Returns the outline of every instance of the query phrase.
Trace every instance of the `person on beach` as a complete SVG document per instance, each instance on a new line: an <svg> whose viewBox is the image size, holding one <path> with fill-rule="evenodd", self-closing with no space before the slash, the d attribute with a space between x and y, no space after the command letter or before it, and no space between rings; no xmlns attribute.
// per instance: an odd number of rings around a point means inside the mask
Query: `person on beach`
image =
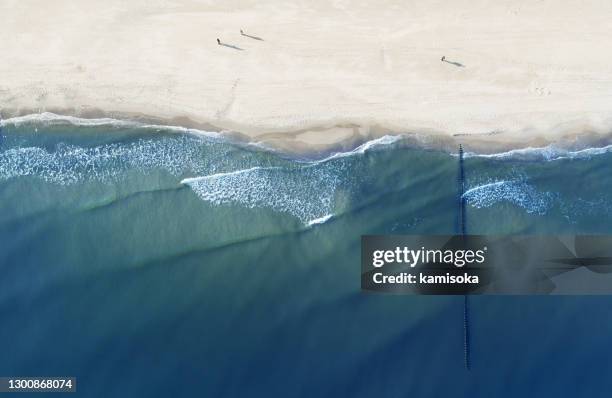
<svg viewBox="0 0 612 398"><path fill-rule="evenodd" d="M218 45L221 45L221 42L219 38L215 39L217 40Z"/></svg>
<svg viewBox="0 0 612 398"><path fill-rule="evenodd" d="M242 35L244 35L244 33L242 29L240 29L241 36Z"/></svg>
<svg viewBox="0 0 612 398"><path fill-rule="evenodd" d="M442 62L446 61L445 60L445 56L442 56L441 59Z"/></svg>

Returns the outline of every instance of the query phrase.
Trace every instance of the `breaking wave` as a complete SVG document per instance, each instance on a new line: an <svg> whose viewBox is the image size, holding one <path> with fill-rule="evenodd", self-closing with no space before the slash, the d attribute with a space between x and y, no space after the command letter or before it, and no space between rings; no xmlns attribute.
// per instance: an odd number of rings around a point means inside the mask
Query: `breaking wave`
<svg viewBox="0 0 612 398"><path fill-rule="evenodd" d="M586 217L603 217L608 218L612 213L612 198L608 195L601 196L594 198L574 197L540 190L535 186L527 182L526 178L521 178L514 180L500 180L474 186L466 191L463 196L468 204L475 208L487 208L504 203L508 203L524 209L525 212L542 216L546 215L551 209L556 208L565 218L568 222L573 223Z"/></svg>
<svg viewBox="0 0 612 398"><path fill-rule="evenodd" d="M329 214L327 215L326 215L317 219L312 220L308 222L308 226L312 226L320 224L323 224L333 218L333 214Z"/></svg>
<svg viewBox="0 0 612 398"><path fill-rule="evenodd" d="M338 196L349 194L353 188L363 182L363 175L368 174L367 163L355 160L370 151L393 148L410 140L404 135L388 135L368 141L349 151L335 153L322 159L312 160L286 159L269 152L263 153L220 138L220 133L107 118L88 119L45 113L0 120L0 127L21 126L27 129L31 126L66 125L89 127L110 126L121 128L169 131L180 133L162 135L88 147L61 143L50 146L23 145L19 143L3 146L0 152L0 180L27 176L36 177L48 182L63 185L73 184L85 181L111 181L123 178L126 173L133 170L145 173L155 170L162 170L178 178L174 181L188 186L199 198L215 205L234 204L251 208L260 207L292 215L308 226L325 223L342 210L338 208ZM557 194L540 190L525 178L511 178L475 184L463 194L467 203L476 208L486 208L501 203L510 203L523 209L528 213L543 215L556 205L567 214L591 213L606 207L607 203L585 199L574 204L565 204ZM466 157L521 160L550 161L560 159L585 159L612 152L611 146L570 151L551 146L540 148L527 148L489 155L467 153ZM367 169L356 170L360 165Z"/></svg>
<svg viewBox="0 0 612 398"><path fill-rule="evenodd" d="M244 147L273 152L279 152L262 143L256 142L245 142L234 140L220 132L203 130L170 125L150 124L142 121L117 119L108 117L96 118L83 118L57 114L49 112L43 112L4 119L0 119L0 129L7 126L20 126L29 124L46 126L65 124L88 127L107 126L119 128L134 128L157 131L169 131L194 135L223 140ZM530 147L489 154L468 152L463 155L467 158L473 157L506 160L549 161L563 159L585 159L612 152L612 145L575 149L566 149L554 144L543 147ZM387 135L367 141L350 151L334 153L322 159L305 161L306 163L327 161L357 154L362 154L371 149L390 146L408 138L409 145L419 147L421 142L423 147L430 147L430 137L417 134L399 134ZM451 152L452 157L457 153Z"/></svg>
<svg viewBox="0 0 612 398"><path fill-rule="evenodd" d="M293 168L271 167L257 167L226 173L221 173L200 177L183 179L181 183L188 185L200 198L215 205L228 204L237 204L249 208L267 208L280 212L291 214L307 225L311 225L327 221L334 210L334 200L337 190L342 184L342 175L339 171L332 168L321 168L305 166Z"/></svg>
<svg viewBox="0 0 612 398"><path fill-rule="evenodd" d="M120 180L129 172L135 171L143 173L160 170L181 178L181 183L189 186L201 199L217 205L232 203L251 208L260 207L293 215L305 224L311 226L327 221L336 210L335 199L340 189L345 194L361 177L349 172L350 157L363 154L370 150L397 142L402 137L386 136L367 142L348 152L334 154L323 160L297 161L249 150L200 134L177 134L156 136L93 146L81 146L60 142L46 146L31 145L32 139L13 140L3 148L0 154L0 180L22 177L36 177L53 184L68 185L88 181L110 182ZM157 128L167 130L169 126L155 126L107 118L87 119L44 113L2 120L2 126L18 126L27 130L37 126L62 125L87 126L113 126L121 128ZM186 129L180 129L182 133L193 132ZM190 175L201 175L197 177L184 178Z"/></svg>
<svg viewBox="0 0 612 398"><path fill-rule="evenodd" d="M321 160L295 161L281 167L255 167L229 172L185 179L180 182L187 185L202 199L213 204L238 204L250 208L268 208L293 215L308 227L328 222L335 213L335 198L339 189L350 191L352 183L358 182L359 178L346 178L350 173L350 166L342 161L356 155L362 155L371 150L391 145L401 140L403 136L384 136L365 143L350 151L337 153Z"/></svg>
<svg viewBox="0 0 612 398"><path fill-rule="evenodd" d="M130 169L144 172L156 169L162 169L174 175L196 171L209 172L217 167L222 166L201 157L203 146L209 145L206 141L187 136L179 136L172 138L166 138L159 140L148 140L142 139L129 143L116 143L90 147L83 147L59 143L52 149L31 146L8 148L0 153L0 179L4 180L17 177L32 176L40 178L48 182L65 185L89 180L108 181L118 178Z"/></svg>
<svg viewBox="0 0 612 398"><path fill-rule="evenodd" d="M105 117L103 118L82 118L73 116L61 115L49 112L32 114L4 119L0 119L0 128L9 126L13 126L17 127L29 124L46 126L53 125L64 125L68 124L73 126L92 127L100 127L105 126L119 128L134 128L159 131L171 131L181 133L198 135L213 138L223 138L222 133L178 126L151 124L139 121L117 119Z"/></svg>
<svg viewBox="0 0 612 398"><path fill-rule="evenodd" d="M533 186L524 181L519 180L515 181L496 181L476 186L467 190L463 196L470 205L476 208L485 208L490 207L500 202L508 202L522 208L528 213L533 213L543 215L553 206L555 197L552 193L539 191Z"/></svg>
<svg viewBox="0 0 612 398"><path fill-rule="evenodd" d="M354 149L350 151L344 152L337 152L325 158L318 160L308 162L312 163L323 163L331 160L338 159L351 156L363 154L370 150L384 148L400 142L404 137L403 135L387 135L370 140L360 145Z"/></svg>
<svg viewBox="0 0 612 398"><path fill-rule="evenodd" d="M565 159L589 159L594 156L606 154L612 152L612 145L600 147L587 148L576 150L571 150L558 147L554 145L550 145L545 147L539 147L535 148L531 147L511 150L509 151L491 154L479 154L471 152L466 152L464 156L467 158L472 157L506 160L541 161L551 161Z"/></svg>

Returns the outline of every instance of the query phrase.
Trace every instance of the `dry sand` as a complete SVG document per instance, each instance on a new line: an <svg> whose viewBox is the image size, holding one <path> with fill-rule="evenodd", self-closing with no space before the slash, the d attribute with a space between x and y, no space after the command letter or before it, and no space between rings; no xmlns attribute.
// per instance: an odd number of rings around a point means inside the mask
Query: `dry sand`
<svg viewBox="0 0 612 398"><path fill-rule="evenodd" d="M301 150L326 148L341 142L353 142L388 132L417 132L425 136L451 136L479 147L541 145L555 140L600 139L612 130L612 3L607 0L537 0L295 1L99 0L4 0L0 1L2 58L0 65L0 110L4 117L31 112L51 111L86 116L99 113L125 118L143 115L177 123L231 130L279 147ZM239 29L262 40L241 35ZM230 46L218 46L217 37ZM440 62L443 54L449 62Z"/></svg>

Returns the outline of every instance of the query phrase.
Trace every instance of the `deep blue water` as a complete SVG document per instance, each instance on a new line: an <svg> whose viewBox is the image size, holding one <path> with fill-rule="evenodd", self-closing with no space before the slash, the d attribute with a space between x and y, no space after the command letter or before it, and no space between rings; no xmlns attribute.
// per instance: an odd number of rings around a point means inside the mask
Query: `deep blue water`
<svg viewBox="0 0 612 398"><path fill-rule="evenodd" d="M79 397L185 396L226 397L426 397L609 396L612 389L612 299L608 297L470 297L471 371L464 367L463 297L422 297L367 294L360 292L360 236L364 234L453 233L456 229L457 157L443 152L416 148L408 139L383 138L350 152L315 161L290 159L267 150L228 142L210 134L99 121L86 126L59 120L48 122L4 122L0 147L0 315L0 376L77 376ZM612 233L612 154L605 149L566 153L551 148L485 157L466 157L468 232L473 234Z"/></svg>

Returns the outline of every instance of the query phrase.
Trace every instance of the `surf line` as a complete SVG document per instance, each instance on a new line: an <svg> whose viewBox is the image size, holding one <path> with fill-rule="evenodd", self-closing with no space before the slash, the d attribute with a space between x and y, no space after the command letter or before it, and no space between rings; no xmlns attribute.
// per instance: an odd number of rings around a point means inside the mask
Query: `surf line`
<svg viewBox="0 0 612 398"><path fill-rule="evenodd" d="M458 188L458 201L457 232L464 236L466 235L466 200L464 196L465 186L464 157L464 153L461 143L459 146L459 165ZM470 339L469 316L469 302L468 295L464 295L463 305L464 347L464 363L467 370L470 370L471 363L470 362Z"/></svg>

